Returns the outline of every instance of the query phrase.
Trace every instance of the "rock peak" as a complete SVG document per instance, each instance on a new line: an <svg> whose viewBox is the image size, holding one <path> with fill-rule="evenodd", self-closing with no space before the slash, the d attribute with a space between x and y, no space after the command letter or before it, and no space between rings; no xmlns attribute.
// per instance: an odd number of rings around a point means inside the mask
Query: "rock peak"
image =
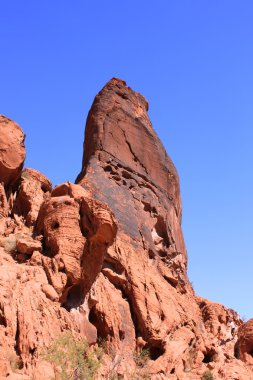
<svg viewBox="0 0 253 380"><path fill-rule="evenodd" d="M87 119L85 133L83 163L82 170L77 179L77 183L81 181L87 171L87 167L92 157L104 156L103 160L115 159L120 164L134 173L144 177L157 188L166 193L168 197L172 199L179 215L181 215L181 204L179 190L179 179L176 169L152 126L148 113L148 103L144 97L140 94L127 87L125 82L119 79L113 78L104 87L95 98Z"/></svg>
<svg viewBox="0 0 253 380"><path fill-rule="evenodd" d="M105 86L110 85L110 84L113 85L123 86L127 86L126 81L123 80L119 78L115 77L114 77L110 79Z"/></svg>

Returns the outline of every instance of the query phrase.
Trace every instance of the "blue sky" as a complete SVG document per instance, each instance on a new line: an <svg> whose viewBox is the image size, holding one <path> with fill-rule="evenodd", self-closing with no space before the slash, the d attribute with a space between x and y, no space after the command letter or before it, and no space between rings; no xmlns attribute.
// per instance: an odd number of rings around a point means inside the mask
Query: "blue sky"
<svg viewBox="0 0 253 380"><path fill-rule="evenodd" d="M144 94L150 103L150 115L153 125L177 167L180 175L183 206L183 226L189 257L189 276L198 294L235 309L246 318L253 318L253 305L251 301L253 257L252 253L253 175L252 169L253 157L253 1L218 0L206 1L201 0L115 1L56 0L31 1L9 0L1 2L0 23L1 56L0 67L1 90L0 95L1 113L17 121L23 128L27 136L26 140L27 154L26 166L36 168L45 174L56 184L69 180L74 181L81 167L83 135L86 115L95 95L112 76L123 78L134 89Z"/></svg>

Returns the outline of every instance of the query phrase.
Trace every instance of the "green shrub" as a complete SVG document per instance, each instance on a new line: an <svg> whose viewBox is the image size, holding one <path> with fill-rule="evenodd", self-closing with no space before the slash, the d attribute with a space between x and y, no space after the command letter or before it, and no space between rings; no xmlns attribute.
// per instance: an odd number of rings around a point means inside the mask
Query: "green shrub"
<svg viewBox="0 0 253 380"><path fill-rule="evenodd" d="M54 341L46 351L42 353L43 358L48 361L53 365L56 374L56 378L60 378L62 380L92 380L100 365L103 353L101 348L97 348L90 352L88 344L85 340L75 340L71 332L68 332L63 334Z"/></svg>
<svg viewBox="0 0 253 380"><path fill-rule="evenodd" d="M214 380L214 377L211 371L209 370L208 370L204 372L202 376L201 380Z"/></svg>
<svg viewBox="0 0 253 380"><path fill-rule="evenodd" d="M143 349L139 352L136 352L134 355L134 359L137 366L137 367L142 368L147 364L148 360L150 360L150 353L149 349Z"/></svg>

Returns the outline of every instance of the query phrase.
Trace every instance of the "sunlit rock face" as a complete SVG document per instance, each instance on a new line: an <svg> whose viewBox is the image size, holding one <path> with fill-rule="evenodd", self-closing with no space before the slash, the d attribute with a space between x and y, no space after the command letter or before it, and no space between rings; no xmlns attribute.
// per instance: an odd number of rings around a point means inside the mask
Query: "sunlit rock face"
<svg viewBox="0 0 253 380"><path fill-rule="evenodd" d="M88 115L85 132L83 163L75 184L67 182L52 188L50 180L34 169L22 169L25 156L24 133L18 125L5 117L0 117L0 347L0 379L44 379L55 378L54 367L41 356L41 351L65 331L71 330L76 337L86 339L91 347L102 341L107 345L97 378L137 378L194 380L206 378L244 380L253 378L252 365L253 342L251 321L244 324L233 310L195 295L187 276L187 256L181 226L181 204L178 174L151 124L148 114L148 103L144 97L127 86L123 80L112 78L96 96ZM18 375L13 367L13 356L19 360ZM141 360L143 350L148 353L145 363Z"/></svg>
<svg viewBox="0 0 253 380"><path fill-rule="evenodd" d="M4 116L0 114L0 179L2 183L6 186L15 185L21 172L23 165L25 157L25 151L24 142L25 136L21 128L16 123Z"/></svg>

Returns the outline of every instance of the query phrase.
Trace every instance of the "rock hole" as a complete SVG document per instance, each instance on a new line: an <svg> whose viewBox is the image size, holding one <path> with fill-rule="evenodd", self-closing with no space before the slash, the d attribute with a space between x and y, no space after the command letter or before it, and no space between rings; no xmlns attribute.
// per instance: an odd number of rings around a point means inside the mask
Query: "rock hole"
<svg viewBox="0 0 253 380"><path fill-rule="evenodd" d="M164 278L172 287L176 288L177 284L177 280L175 279L170 278L165 275L163 276Z"/></svg>
<svg viewBox="0 0 253 380"><path fill-rule="evenodd" d="M144 207L144 211L157 215L157 211L156 208L146 201L142 200L142 203Z"/></svg>
<svg viewBox="0 0 253 380"><path fill-rule="evenodd" d="M253 357L253 348L252 350L247 353Z"/></svg>
<svg viewBox="0 0 253 380"><path fill-rule="evenodd" d="M119 337L121 341L124 340L125 336L125 332L121 330L119 330Z"/></svg>
<svg viewBox="0 0 253 380"><path fill-rule="evenodd" d="M204 357L202 361L203 363L207 363L206 364L214 361L215 357L216 354L214 350L211 350L207 351L205 354L204 352Z"/></svg>
<svg viewBox="0 0 253 380"><path fill-rule="evenodd" d="M234 354L235 358L239 359L240 357L238 343L236 343L234 349Z"/></svg>
<svg viewBox="0 0 253 380"><path fill-rule="evenodd" d="M81 225L80 229L82 233L82 235L86 238L88 238L89 234L89 231L86 227L82 226Z"/></svg>
<svg viewBox="0 0 253 380"><path fill-rule="evenodd" d="M126 179L131 179L132 177L130 173L125 170L122 171L122 176Z"/></svg>
<svg viewBox="0 0 253 380"><path fill-rule="evenodd" d="M159 250L158 251L159 256L163 258L167 257L167 252L161 249Z"/></svg>
<svg viewBox="0 0 253 380"><path fill-rule="evenodd" d="M33 348L29 347L29 351L30 355L34 356L33 355L35 354L36 350L36 348Z"/></svg>
<svg viewBox="0 0 253 380"><path fill-rule="evenodd" d="M65 309L69 311L73 308L76 308L82 304L83 300L83 295L82 288L80 284L75 284L77 285L72 286L68 292L65 302L62 305Z"/></svg>
<svg viewBox="0 0 253 380"><path fill-rule="evenodd" d="M165 350L163 342L159 342L154 345L148 345L148 347L150 354L150 359L152 360L156 360L165 353Z"/></svg>
<svg viewBox="0 0 253 380"><path fill-rule="evenodd" d="M60 226L59 222L55 221L56 222L53 222L51 226L53 228L51 229L55 229L54 230L59 228Z"/></svg>
<svg viewBox="0 0 253 380"><path fill-rule="evenodd" d="M150 259L154 259L155 257L155 253L150 249L149 248L148 254Z"/></svg>
<svg viewBox="0 0 253 380"><path fill-rule="evenodd" d="M53 258L54 256L53 252L50 250L51 249L47 247L46 238L44 235L41 242L42 244L42 252L43 256L50 257L48 258Z"/></svg>
<svg viewBox="0 0 253 380"><path fill-rule="evenodd" d="M157 221L154 227L155 227L155 231L158 236L159 237L163 240L163 244L168 248L171 245L170 240L168 236L166 223L162 217L158 216L157 219Z"/></svg>
<svg viewBox="0 0 253 380"><path fill-rule="evenodd" d="M175 372L175 368L172 368L171 372L170 370L170 374L174 374Z"/></svg>
<svg viewBox="0 0 253 380"><path fill-rule="evenodd" d="M112 172L113 170L113 168L109 165L108 165L104 167L104 171L108 172Z"/></svg>
<svg viewBox="0 0 253 380"><path fill-rule="evenodd" d="M1 309L0 312L0 325L4 325L2 326L7 327L7 323L6 318L3 311Z"/></svg>
<svg viewBox="0 0 253 380"><path fill-rule="evenodd" d="M95 326L97 330L97 335L100 340L108 339L107 338L108 336L112 336L114 334L113 333L108 326L104 319L104 315L98 311L97 311L95 306L90 310L89 317L89 322Z"/></svg>
<svg viewBox="0 0 253 380"><path fill-rule="evenodd" d="M41 185L41 189L45 194L48 190L48 187L44 184Z"/></svg>

